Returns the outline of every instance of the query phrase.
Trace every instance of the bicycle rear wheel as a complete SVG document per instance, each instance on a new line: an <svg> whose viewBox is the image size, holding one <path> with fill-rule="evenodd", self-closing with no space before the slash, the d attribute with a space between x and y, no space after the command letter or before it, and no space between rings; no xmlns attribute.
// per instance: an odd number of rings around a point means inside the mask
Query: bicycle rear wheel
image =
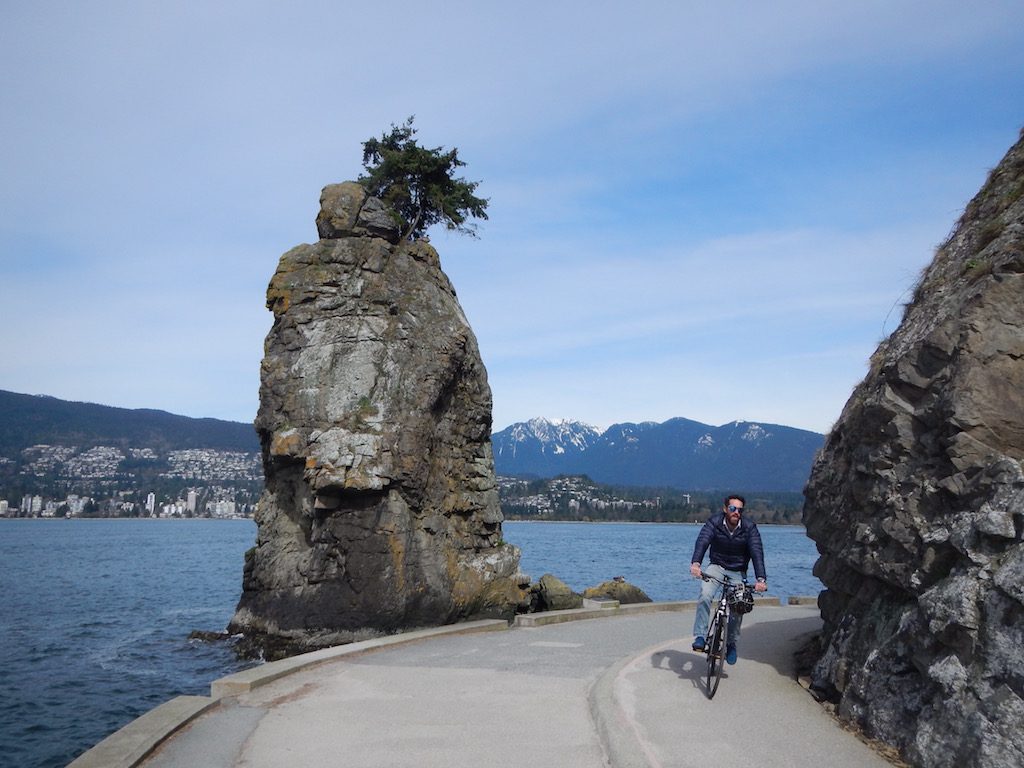
<svg viewBox="0 0 1024 768"><path fill-rule="evenodd" d="M716 612L707 639L707 652L708 656L706 686L708 698L712 699L716 692L722 676L724 657L725 629Z"/></svg>

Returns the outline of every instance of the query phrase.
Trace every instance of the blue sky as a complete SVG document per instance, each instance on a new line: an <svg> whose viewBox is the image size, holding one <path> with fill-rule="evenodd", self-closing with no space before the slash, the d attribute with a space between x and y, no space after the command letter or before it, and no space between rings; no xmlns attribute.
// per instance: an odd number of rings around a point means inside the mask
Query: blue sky
<svg viewBox="0 0 1024 768"><path fill-rule="evenodd" d="M1024 4L1016 2L524 2L389 3L297 2L64 2L8 0L0 8L0 389L249 422L257 409L262 341L272 322L263 295L282 252L314 239L320 188L360 174L361 142L414 114L422 144L457 148L491 207L477 239L430 233L477 335L493 391L495 430L536 415L578 419L599 425L683 416L716 425L741 418L827 432L880 341L895 328L917 276L1024 123Z"/></svg>

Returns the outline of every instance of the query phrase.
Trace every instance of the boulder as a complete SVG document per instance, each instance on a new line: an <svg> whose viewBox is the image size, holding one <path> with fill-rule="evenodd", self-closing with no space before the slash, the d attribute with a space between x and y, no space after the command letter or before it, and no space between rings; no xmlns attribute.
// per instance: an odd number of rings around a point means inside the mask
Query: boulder
<svg viewBox="0 0 1024 768"><path fill-rule="evenodd" d="M378 236L394 244L398 243L400 236L400 226L398 217L380 199L368 196L364 188L356 182L346 182L326 186L322 191L320 202L321 208L315 221L320 238L325 239L366 236Z"/></svg>
<svg viewBox="0 0 1024 768"><path fill-rule="evenodd" d="M549 611L581 608L583 604L583 598L580 594L573 592L569 586L552 574L544 574L539 580L536 587L537 600L535 610L540 611Z"/></svg>
<svg viewBox="0 0 1024 768"><path fill-rule="evenodd" d="M968 207L949 240L939 247L896 331L878 347L865 380L855 389L817 459L805 492L804 522L821 555L814 570L827 589L818 597L824 624L820 655L813 671L813 687L836 702L838 715L872 737L893 744L909 764L927 767L1024 765L1024 435L1024 140L1012 148Z"/></svg>
<svg viewBox="0 0 1024 768"><path fill-rule="evenodd" d="M257 542L246 555L242 595L229 628L269 654L281 655L416 627L439 625L477 617L509 617L528 599L518 567L519 550L504 542L491 447L491 393L474 336L433 247L423 241L400 241L390 212L353 182L325 187L317 220L320 241L284 253L267 290L267 305L275 317L266 339L256 426L261 441L266 486L256 512Z"/></svg>
<svg viewBox="0 0 1024 768"><path fill-rule="evenodd" d="M598 599L603 598L616 600L621 604L643 603L652 602L651 598L640 588L625 581L617 578L612 580L603 582L596 586L588 588L583 592L583 598L592 599Z"/></svg>

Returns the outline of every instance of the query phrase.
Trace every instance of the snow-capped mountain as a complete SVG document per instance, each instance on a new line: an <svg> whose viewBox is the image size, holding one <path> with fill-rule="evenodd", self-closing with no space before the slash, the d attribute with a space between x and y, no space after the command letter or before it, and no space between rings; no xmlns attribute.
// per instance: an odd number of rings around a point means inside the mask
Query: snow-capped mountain
<svg viewBox="0 0 1024 768"><path fill-rule="evenodd" d="M496 469L499 474L551 477L561 474L586 474L597 482L637 486L667 486L693 490L720 489L775 491L801 491L806 481L816 452L824 442L824 435L785 426L738 421L715 427L679 417L662 423L651 422L616 424L602 432L580 421L537 419L514 424L492 436Z"/></svg>
<svg viewBox="0 0 1024 768"><path fill-rule="evenodd" d="M513 466L518 467L513 474L530 474L546 478L566 472L561 467L572 465L577 458L598 440L601 434L597 428L583 422L563 419L548 419L540 417L517 423L491 436L496 466Z"/></svg>

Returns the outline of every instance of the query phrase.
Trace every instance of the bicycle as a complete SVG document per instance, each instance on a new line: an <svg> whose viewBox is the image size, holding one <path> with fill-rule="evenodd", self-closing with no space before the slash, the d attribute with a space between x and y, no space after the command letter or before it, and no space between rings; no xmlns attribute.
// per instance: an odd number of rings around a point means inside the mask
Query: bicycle
<svg viewBox="0 0 1024 768"><path fill-rule="evenodd" d="M721 596L716 609L711 618L707 632L704 651L707 656L707 665L706 682L708 699L713 698L721 680L728 638L729 621L734 611L737 615L737 621L741 622L744 615L752 610L754 605L753 587L744 581L736 582L727 577L723 580L702 572L700 578L705 581L714 581L722 586Z"/></svg>

